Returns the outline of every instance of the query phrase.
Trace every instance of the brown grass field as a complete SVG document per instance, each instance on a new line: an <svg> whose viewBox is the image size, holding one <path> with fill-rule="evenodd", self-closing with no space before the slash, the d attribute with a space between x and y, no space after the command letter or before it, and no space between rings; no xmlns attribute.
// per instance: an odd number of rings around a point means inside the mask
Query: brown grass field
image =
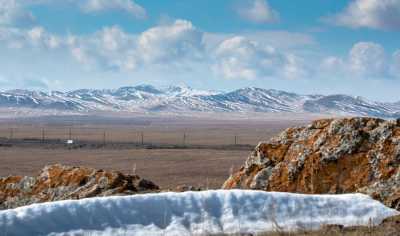
<svg viewBox="0 0 400 236"><path fill-rule="evenodd" d="M242 165L249 154L249 150L215 149L190 149L190 145L221 145L234 144L236 135L236 144L245 144L256 145L259 141L267 140L287 127L309 123L309 118L294 119L277 116L269 119L222 119L154 117L145 118L61 117L53 117L26 119L7 119L0 121L0 137L18 139L42 138L44 132L45 139L68 139L71 131L71 137L75 140L89 140L102 142L106 132L106 142L141 142L141 132L143 132L145 142L149 143L172 144L182 144L184 133L186 137L187 149L169 149L113 148L71 149L41 145L0 147L0 176L15 175L34 175L46 165L58 163L76 166L85 166L102 169L117 170L127 174L132 172L136 165L136 173L155 182L164 189L174 189L179 185L188 185L205 188L218 188L228 176L231 168L238 168Z"/></svg>
<svg viewBox="0 0 400 236"><path fill-rule="evenodd" d="M228 176L231 166L239 167L244 161L248 155L248 151L239 151L201 150L185 149L181 150L167 149L155 149L109 150L105 149L83 150L49 149L37 148L0 148L1 158L0 175L5 176L10 174L15 175L34 175L45 165L58 163L75 166L85 166L102 169L117 170L127 174L132 173L134 166L136 166L136 173L145 178L152 180L164 189L175 189L176 186L186 184L184 185L200 186L204 188L218 188Z"/></svg>

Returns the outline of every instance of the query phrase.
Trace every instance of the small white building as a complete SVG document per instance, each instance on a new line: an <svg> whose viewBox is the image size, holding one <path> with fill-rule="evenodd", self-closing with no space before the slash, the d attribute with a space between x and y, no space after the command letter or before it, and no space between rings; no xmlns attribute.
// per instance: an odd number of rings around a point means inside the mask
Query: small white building
<svg viewBox="0 0 400 236"><path fill-rule="evenodd" d="M66 141L66 144L70 145L74 144L74 140L69 139L69 140Z"/></svg>

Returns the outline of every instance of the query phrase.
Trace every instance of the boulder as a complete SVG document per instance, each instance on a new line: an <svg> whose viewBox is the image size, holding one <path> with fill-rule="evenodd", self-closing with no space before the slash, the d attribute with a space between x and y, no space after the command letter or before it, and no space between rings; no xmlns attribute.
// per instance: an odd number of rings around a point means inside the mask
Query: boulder
<svg viewBox="0 0 400 236"><path fill-rule="evenodd" d="M341 119L330 119L318 120L305 127L289 128L268 142L260 142L238 172L232 174L223 186L224 190L236 188L316 194L333 194L358 192L367 194L389 206L400 210L400 121L390 121L373 118L345 118Z"/></svg>
<svg viewBox="0 0 400 236"><path fill-rule="evenodd" d="M78 199L103 196L122 195L128 195L145 192L159 191L159 187L149 180L142 179L136 175L125 175L116 171L110 171L98 170L82 167L74 167L59 165L46 166L36 177L10 176L0 179L0 209L9 209L31 204L52 201Z"/></svg>

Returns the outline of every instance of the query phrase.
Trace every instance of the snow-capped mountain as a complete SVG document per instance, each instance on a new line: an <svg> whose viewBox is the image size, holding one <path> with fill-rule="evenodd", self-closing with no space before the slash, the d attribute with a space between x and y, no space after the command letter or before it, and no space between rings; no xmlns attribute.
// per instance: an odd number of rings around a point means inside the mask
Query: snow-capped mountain
<svg viewBox="0 0 400 236"><path fill-rule="evenodd" d="M392 118L400 117L400 103L387 103L371 101L363 98L344 95L303 95L276 90L270 90L258 88L244 88L229 92L207 91L196 90L185 86L173 86L165 88L157 88L150 85L140 85L133 87L123 87L116 89L97 90L93 89L84 89L67 92L60 92L56 91L47 93L35 91L21 90L13 90L0 92L0 108L12 108L51 109L65 111L89 112L94 111L157 112L271 112L326 113L340 115L356 115Z"/></svg>

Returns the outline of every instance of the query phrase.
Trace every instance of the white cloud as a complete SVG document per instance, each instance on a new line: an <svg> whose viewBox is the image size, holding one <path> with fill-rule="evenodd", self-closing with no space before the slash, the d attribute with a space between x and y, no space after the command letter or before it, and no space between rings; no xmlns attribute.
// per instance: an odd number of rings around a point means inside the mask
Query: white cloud
<svg viewBox="0 0 400 236"><path fill-rule="evenodd" d="M322 69L326 70L327 71L333 71L341 68L345 65L344 61L340 58L331 56L331 57L324 58L321 64Z"/></svg>
<svg viewBox="0 0 400 236"><path fill-rule="evenodd" d="M112 10L117 10L124 11L138 18L144 18L146 17L146 13L145 9L136 3L132 0L88 0L84 1L74 1L77 2L81 2L79 3L82 9L87 12L98 12Z"/></svg>
<svg viewBox="0 0 400 236"><path fill-rule="evenodd" d="M91 13L111 11L118 11L125 12L137 18L141 19L146 18L146 10L142 6L138 5L135 1L131 0L67 0L63 1L45 0L0 0L0 25L28 25L33 23L35 19L32 13L29 9L29 7L37 5L46 5L50 6L59 5L69 5L78 9L85 13Z"/></svg>
<svg viewBox="0 0 400 236"><path fill-rule="evenodd" d="M398 50L394 52L392 56L392 64L390 70L390 72L393 77L400 78L400 50Z"/></svg>
<svg viewBox="0 0 400 236"><path fill-rule="evenodd" d="M238 14L244 19L245 19L254 23L271 23L275 22L279 20L279 13L270 6L266 0L250 0L247 5L240 6L237 10Z"/></svg>
<svg viewBox="0 0 400 236"><path fill-rule="evenodd" d="M328 57L322 60L318 73L319 77L339 77L352 78L373 79L377 79L400 78L400 50L395 51L390 59L381 44L370 42L358 42L351 48L346 58L334 57Z"/></svg>
<svg viewBox="0 0 400 236"><path fill-rule="evenodd" d="M191 22L183 20L177 20L168 24L157 26L149 29L140 34L131 34L126 32L118 26L106 27L92 34L79 36L75 35L70 35L63 37L47 32L43 27L34 27L29 29L25 29L9 27L0 27L0 45L10 48L23 50L46 49L46 50L57 49L63 50L70 53L74 59L87 69L118 70L125 70L129 71L152 65L182 67L193 62L200 62L203 58L205 51L203 43L203 37L204 33L196 29Z"/></svg>
<svg viewBox="0 0 400 236"><path fill-rule="evenodd" d="M62 42L60 38L52 34L46 32L44 28L40 27L35 27L33 28L27 32L27 39L33 44L52 49L58 48Z"/></svg>
<svg viewBox="0 0 400 236"><path fill-rule="evenodd" d="M354 45L349 54L349 65L350 69L355 75L369 77L377 77L382 76L386 72L387 64L385 52L384 48L380 45L376 43L368 42L359 42Z"/></svg>
<svg viewBox="0 0 400 236"><path fill-rule="evenodd" d="M202 40L203 36L202 32L197 30L189 21L181 20L176 20L175 22L165 25L153 27L138 35L135 35L127 33L117 26L107 27L89 36L81 37L75 37L71 36L67 41L71 48L72 55L80 62L87 65L104 67L108 69L127 70L134 70L141 66L156 65L154 64L165 65L175 65L184 64L188 62L199 60L202 58L204 51Z"/></svg>
<svg viewBox="0 0 400 236"><path fill-rule="evenodd" d="M297 78L305 74L305 70L302 68L300 59L291 54L287 54L279 52L273 47L261 45L244 37L233 37L222 42L215 51L215 64L213 68L216 73L226 79L242 79L251 80L272 77Z"/></svg>
<svg viewBox="0 0 400 236"><path fill-rule="evenodd" d="M285 60L283 66L283 67L280 71L278 68L277 75L280 77L290 79L294 79L305 78L310 75L310 71L309 69L306 61L302 58L293 54L286 54L285 56Z"/></svg>
<svg viewBox="0 0 400 236"><path fill-rule="evenodd" d="M334 76L348 78L352 77L363 78L381 78L398 77L400 65L400 51L395 52L390 60L382 46L372 42L360 42L353 45L346 58L334 57L327 57L319 63L311 60L312 56L305 54L296 55L289 49L272 47L268 42L262 41L262 37L256 36L251 37L241 36L222 37L217 40L210 40L209 35L195 28L190 21L177 20L171 23L153 27L139 34L131 34L126 32L118 26L106 27L90 35L77 36L73 35L63 37L52 34L41 27L34 27L30 29L22 29L7 27L0 27L0 42L3 47L13 48L28 52L30 50L57 50L60 54L69 55L76 60L82 68L93 71L135 71L159 68L165 68L169 71L178 71L182 69L193 69L208 65L219 78L250 80L276 78L290 78L288 79Z"/></svg>
<svg viewBox="0 0 400 236"><path fill-rule="evenodd" d="M347 7L344 11L334 16L328 17L327 20L331 23L337 25L341 25L353 28L364 28L362 27L377 29L383 29L400 30L400 0L353 0Z"/></svg>
<svg viewBox="0 0 400 236"><path fill-rule="evenodd" d="M118 27L107 27L100 31L88 36L80 37L71 36L66 40L75 59L88 68L97 68L128 71L139 70L145 68L165 67L169 70L183 69L210 64L214 72L225 79L254 79L270 77L287 78L299 78L307 75L308 71L303 59L292 54L284 52L275 48L248 38L235 36L223 39L212 40L203 32L195 28L190 21L182 20L177 20L170 23L153 27L137 35L127 33Z"/></svg>
<svg viewBox="0 0 400 236"><path fill-rule="evenodd" d="M187 59L187 58L194 59L200 58L203 50L202 42L203 34L194 27L191 22L184 20L177 20L172 24L154 27L142 33L138 39L137 49L138 53L145 63L151 63L166 62L172 59L174 60Z"/></svg>
<svg viewBox="0 0 400 236"><path fill-rule="evenodd" d="M34 21L34 17L33 16L30 12L24 11L23 7L20 1L18 0L0 0L0 25L23 25L32 23Z"/></svg>
<svg viewBox="0 0 400 236"><path fill-rule="evenodd" d="M271 30L265 31L260 30L260 31L243 32L240 35L249 39L250 40L262 43L266 45L269 45L275 48L285 50L302 49L315 46L317 43L312 35L305 33L293 32L289 31L277 30ZM211 33L205 32L203 38L204 42L208 47L212 48L217 46L223 41L232 37L236 36L235 34Z"/></svg>
<svg viewBox="0 0 400 236"><path fill-rule="evenodd" d="M44 28L40 27L34 27L30 29L23 29L8 27L0 27L0 42L5 46L9 48L37 48L50 49L54 49L58 48L64 43L62 38L48 32Z"/></svg>
<svg viewBox="0 0 400 236"><path fill-rule="evenodd" d="M135 36L127 34L119 26L113 26L111 27L106 27L92 35L79 37L75 36L69 36L66 41L73 57L87 68L99 67L103 67L106 69L124 69L124 62L132 50L134 50L136 39L135 41Z"/></svg>

